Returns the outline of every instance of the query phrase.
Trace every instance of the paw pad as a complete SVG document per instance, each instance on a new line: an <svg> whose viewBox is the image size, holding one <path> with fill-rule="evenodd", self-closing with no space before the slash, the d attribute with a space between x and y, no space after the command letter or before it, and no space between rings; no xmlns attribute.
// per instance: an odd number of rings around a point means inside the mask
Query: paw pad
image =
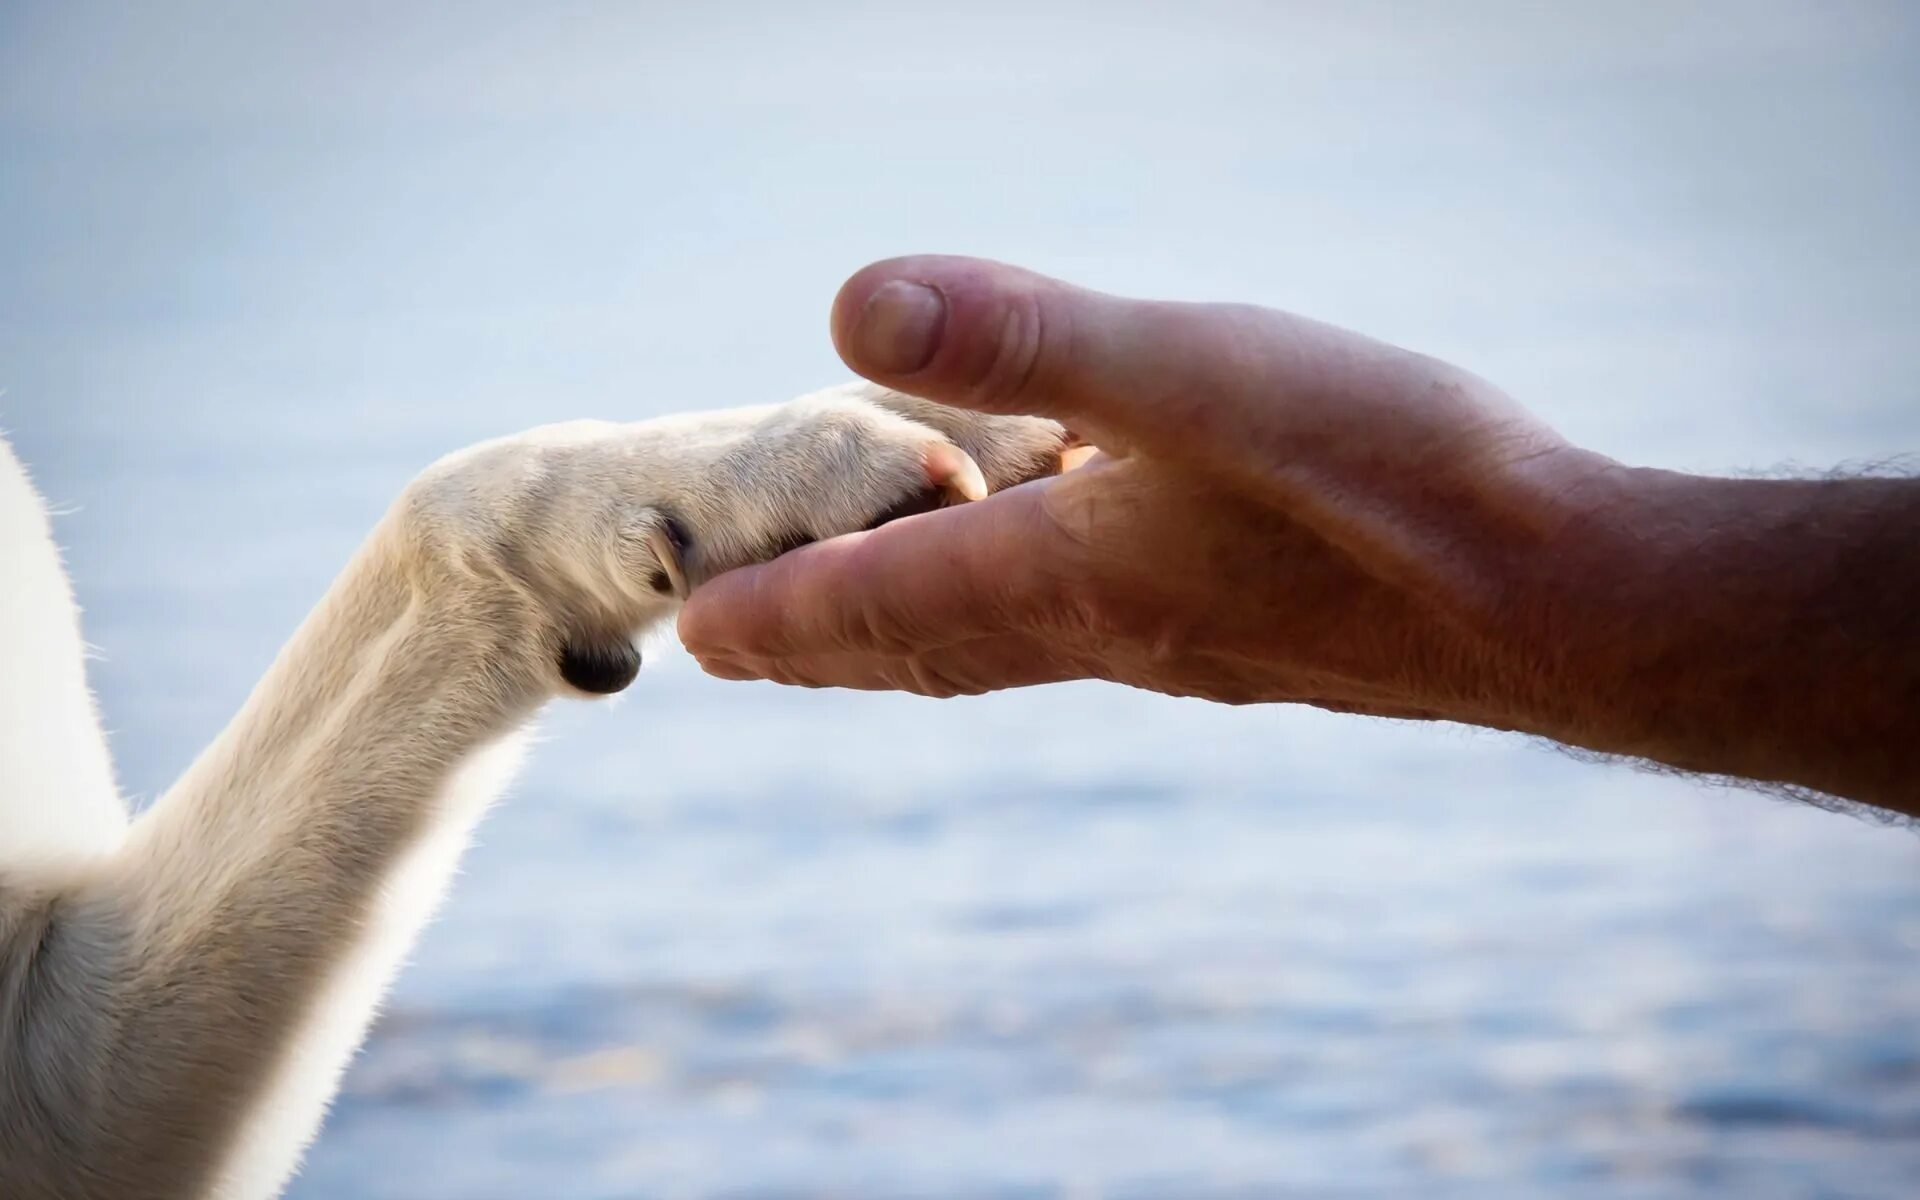
<svg viewBox="0 0 1920 1200"><path fill-rule="evenodd" d="M562 679L570 686L582 692L598 695L607 695L621 692L635 680L641 665L640 652L628 642L613 642L588 646L570 643L563 648L558 665Z"/></svg>

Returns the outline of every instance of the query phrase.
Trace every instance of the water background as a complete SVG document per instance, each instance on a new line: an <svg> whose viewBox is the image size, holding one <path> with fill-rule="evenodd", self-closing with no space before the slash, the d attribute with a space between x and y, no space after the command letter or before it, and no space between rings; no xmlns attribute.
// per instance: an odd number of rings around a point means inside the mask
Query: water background
<svg viewBox="0 0 1920 1200"><path fill-rule="evenodd" d="M100 4L0 2L0 418L57 506L125 788L150 798L208 741L409 474L451 446L566 416L628 417L781 398L842 377L824 330L837 282L870 258L920 249L984 253L1127 293L1269 302L1466 362L1593 447L1637 462L1718 471L1877 460L1920 448L1920 17L1897 3L663 5ZM1067 686L950 703L717 683L669 652L619 704L556 709L530 771L484 830L291 1194L388 1200L529 1197L1113 1197L1907 1197L1920 1193L1920 845L1909 832L1565 757L1510 737Z"/></svg>

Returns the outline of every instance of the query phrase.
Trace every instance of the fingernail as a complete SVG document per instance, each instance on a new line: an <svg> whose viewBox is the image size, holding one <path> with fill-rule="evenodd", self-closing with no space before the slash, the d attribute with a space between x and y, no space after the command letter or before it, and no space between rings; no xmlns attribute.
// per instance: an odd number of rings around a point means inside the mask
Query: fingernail
<svg viewBox="0 0 1920 1200"><path fill-rule="evenodd" d="M850 345L857 366L882 375L907 375L925 367L937 350L944 328L947 307L939 292L923 284L893 280L873 291L851 330Z"/></svg>

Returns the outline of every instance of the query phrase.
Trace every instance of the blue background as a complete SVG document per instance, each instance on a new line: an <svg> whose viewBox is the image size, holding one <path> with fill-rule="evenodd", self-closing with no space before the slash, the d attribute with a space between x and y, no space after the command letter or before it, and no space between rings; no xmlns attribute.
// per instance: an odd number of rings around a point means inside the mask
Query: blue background
<svg viewBox="0 0 1920 1200"><path fill-rule="evenodd" d="M1894 3L649 5L107 4L0 3L0 419L58 507L125 788L150 798L206 743L408 476L447 448L562 417L626 417L778 399L842 378L824 329L838 281L871 258L922 249L987 254L1125 293L1286 306L1459 361L1504 385L1577 440L1631 461L1713 472L1875 461L1920 447L1920 17ZM717 683L664 652L619 704L557 708L525 780L491 818L292 1192L297 1197L1116 1197L1890 1197L1920 1192L1920 848L1908 832L1568 757L1512 737L1279 710L1231 710L1079 685L947 703Z"/></svg>

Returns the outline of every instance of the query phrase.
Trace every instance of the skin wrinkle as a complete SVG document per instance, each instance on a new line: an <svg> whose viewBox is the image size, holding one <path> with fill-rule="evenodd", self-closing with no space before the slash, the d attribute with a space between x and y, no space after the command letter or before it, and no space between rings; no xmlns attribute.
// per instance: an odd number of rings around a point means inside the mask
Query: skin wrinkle
<svg viewBox="0 0 1920 1200"><path fill-rule="evenodd" d="M1086 663L1061 664L1057 647L1020 635L983 634L944 648L943 657L950 661L936 668L946 685L962 695L1013 686L1027 686L1088 676ZM860 652L823 652L801 658L765 662L761 671L744 677L811 687L828 686L814 681L816 674L835 674L834 686L865 690L908 690L922 695L922 678L908 663L912 656L882 657ZM726 678L725 660L719 660L722 670L714 672Z"/></svg>
<svg viewBox="0 0 1920 1200"><path fill-rule="evenodd" d="M1356 469L1363 478L1380 477L1368 440L1349 437L1350 417L1327 424L1286 414L1313 410L1329 375L1359 375L1361 393L1392 396L1412 371L1422 369L1434 399L1429 408L1451 410L1463 407L1464 385L1453 368L1435 375L1430 359L1370 343L1365 358L1325 327L1246 306L1155 304L1139 305L1146 315L1138 320L1124 315L1113 323L1121 331L1107 341L1136 342L1150 337L1138 325L1168 321L1204 349L1197 353L1176 339L1174 376L1183 372L1206 383L1174 389L1134 384L1144 394L1127 401L1129 411L1150 414L1152 427L1169 432L1163 447L1176 453L1198 445L1197 465L1246 472L1246 434L1253 433L1256 481L1271 489L1290 510L1388 575L1405 575L1404 582L1455 594L1464 610L1495 607L1488 571L1467 566L1481 555L1463 542L1459 554L1422 556L1404 531L1349 498L1357 489L1326 468L1360 455ZM1000 336L989 338L990 362L1023 361L1035 350L1025 330L1072 324L1073 304L1050 303L1057 289L1044 280L1027 289L1001 289ZM1275 327L1297 335L1281 350L1282 370L1301 378L1290 386L1256 385L1276 398L1264 410L1280 418L1234 428L1219 395L1275 375L1274 354L1249 348L1275 342ZM967 389L968 400L996 410L1007 410L1034 393L1035 367L983 398L978 393L1002 373L992 366L982 375L963 365L986 351L961 356ZM1070 418L1087 420L1095 439L1118 440L1075 373L1069 368L1048 375ZM968 298L950 326L956 328L996 290L968 275L954 289ZM1427 447L1423 456L1450 463L1449 446L1472 442L1475 429L1443 427L1441 444ZM1055 355L1070 366L1080 361L1075 352ZM1223 461L1214 448L1224 445L1235 451ZM1113 381L1096 368L1094 379L1111 387ZM1507 411L1485 420L1505 422Z"/></svg>
<svg viewBox="0 0 1920 1200"><path fill-rule="evenodd" d="M887 594L851 568L863 555L850 552L845 577L821 586L820 591L852 596L844 610L858 619L833 633L834 645L855 646L903 660L957 650L982 640L956 629L926 628L931 618L915 609L885 609L890 616L876 616ZM1015 619L1030 627L1047 627L1052 636L1082 645L1141 644L1147 649L1121 677L1143 679L1199 652L1205 636L1187 619L1160 619L1150 626L1136 626L1109 602L1095 594L1073 595L1074 604L1072 617L1049 624L1025 614ZM907 665L895 676L915 691L939 692L956 686L936 665ZM1058 502L1030 506L1050 528L1064 530L1076 525L1084 531L1098 521L1074 521ZM806 669L790 662L776 668L781 655L764 651L749 658L786 679L804 675ZM1049 552L1038 557L1055 577L1073 570L1065 555ZM742 662L730 657L713 661L723 673L736 674L745 669ZM1074 550L1099 556L1103 551L1083 531ZM1215 562L1188 573L1220 578L1224 564ZM786 577L785 564L776 564L761 575L767 583ZM804 596L781 599L781 606L806 608L810 601ZM1104 492L1083 491L1097 509L1108 503ZM988 574L982 585L997 591L1001 581ZM1158 584L1150 578L1133 585L1158 591ZM914 534L910 523L895 530L903 539ZM1109 463L1107 469L1137 471L1134 465ZM1223 655L1219 661L1249 661L1245 655ZM1339 640L1320 636L1314 640L1338 648ZM796 559L791 565L795 571L805 570L808 564ZM980 605L969 603L968 612L979 613ZM943 566L936 574L946 578L950 570ZM1319 685L1290 686L1290 692ZM818 666L819 655L805 660ZM965 515L984 518L983 511ZM863 549L880 550L877 543Z"/></svg>
<svg viewBox="0 0 1920 1200"><path fill-rule="evenodd" d="M1050 359L1048 351L1051 340L1055 354L1070 361L1072 353L1072 338L1054 332L1053 325L1064 325L1070 332L1070 322L1062 315L1050 316L1048 308L1041 299L1036 297L1008 304L992 362L986 375L976 387L977 392L1006 397L1009 403L1016 405L1034 393L1037 378Z"/></svg>
<svg viewBox="0 0 1920 1200"><path fill-rule="evenodd" d="M734 580L693 598L681 623L689 648L730 675L760 672L804 682L940 692L1027 684L1039 669L989 657L1021 646L979 641L985 599L998 630L1031 640L1051 678L1097 677L1179 694L1318 703L1329 708L1426 716L1530 733L1593 750L1839 793L1920 813L1920 620L1910 598L1920 592L1920 485L1752 483L1636 470L1570 444L1490 384L1446 363L1294 316L1246 307L1123 300L981 260L922 256L876 264L854 275L835 304L835 342L856 370L938 401L1056 417L1103 452L1079 470L952 512L936 512L860 545L854 573L824 545L771 568L777 589ZM860 304L896 278L934 285L948 300L941 344L925 367L899 379L858 360Z"/></svg>

